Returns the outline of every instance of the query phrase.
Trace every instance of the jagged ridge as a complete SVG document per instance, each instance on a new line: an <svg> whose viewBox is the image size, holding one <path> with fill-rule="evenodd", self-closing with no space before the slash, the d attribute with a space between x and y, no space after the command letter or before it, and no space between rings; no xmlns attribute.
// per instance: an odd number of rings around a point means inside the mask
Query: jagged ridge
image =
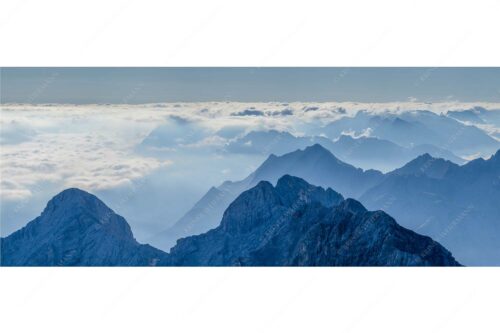
<svg viewBox="0 0 500 333"><path fill-rule="evenodd" d="M237 265L260 266L287 266L291 265L310 266L416 266L422 265L453 266L459 265L448 251L430 238L415 233L400 226L388 215L381 211L369 212L358 201L351 199L344 200L342 196L332 190L310 185L300 178L286 175L280 178L275 188L268 182L262 181L253 188L242 193L226 210L220 226L204 234L181 239L171 251L167 264L185 266L226 266Z"/></svg>

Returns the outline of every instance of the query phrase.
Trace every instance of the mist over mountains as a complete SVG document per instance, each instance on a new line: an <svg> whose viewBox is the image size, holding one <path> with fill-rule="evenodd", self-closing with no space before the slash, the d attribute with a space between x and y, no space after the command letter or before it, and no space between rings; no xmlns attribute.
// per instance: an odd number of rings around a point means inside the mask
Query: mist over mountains
<svg viewBox="0 0 500 333"><path fill-rule="evenodd" d="M476 106L470 109L453 111L447 111L446 115L455 119L473 124L485 124L489 123L496 126L500 126L500 110L487 110L485 107Z"/></svg>
<svg viewBox="0 0 500 333"><path fill-rule="evenodd" d="M364 169L374 169L382 171L390 171L425 153L429 153L434 156L444 158L458 164L462 164L466 161L450 151L430 144L421 144L409 147L403 147L391 141L375 137L365 136L354 137L350 135L341 134L335 141L323 136L307 136L297 137L287 132L282 132L274 130L269 131L253 131L231 142L225 147L225 151L235 154L259 154L266 155L271 154L282 155L298 149L303 149L314 144L319 144L331 151L335 156L348 163Z"/></svg>
<svg viewBox="0 0 500 333"><path fill-rule="evenodd" d="M439 115L429 111L410 111L398 114L384 113L374 115L367 112L359 112L353 117L345 117L324 127L324 132L330 137L337 137L348 131L359 135L369 130L370 135L393 142L406 147L412 147L424 144L436 146L450 151L458 155L468 155L475 154L479 150L488 155L499 149L499 142L477 127L464 124L443 114Z"/></svg>
<svg viewBox="0 0 500 333"><path fill-rule="evenodd" d="M459 166L445 160L434 158L427 154L390 173L386 174L381 182L362 195L359 199L370 209L382 206L404 226L437 239L454 252L455 256L464 264L473 265L500 265L500 150L487 160L480 158Z"/></svg>
<svg viewBox="0 0 500 333"><path fill-rule="evenodd" d="M240 193L254 186L260 181L265 180L275 184L279 178L286 174L300 177L312 184L321 184L321 186L334 188L347 197L357 197L380 180L383 176L381 172L373 170L365 171L354 167L339 160L330 152L317 143L307 148L283 155L279 157L273 154L252 173L243 180L235 182L226 182L217 188L211 188L195 205L192 210L188 211L172 228L168 229L149 240L153 244L163 249L167 249L173 245L178 238L207 231L217 226L226 208Z"/></svg>
<svg viewBox="0 0 500 333"><path fill-rule="evenodd" d="M48 234L40 238L24 238L40 227L21 228L39 212L54 193L75 187L95 194L126 218L139 242L125 233L108 244L107 232L96 237L107 244L97 250L93 234L88 237L86 225L72 225L80 216L67 213L68 223L54 224L63 229L54 233L50 249L39 247L43 257L38 258L35 250L25 252L20 260L36 265L44 261L48 263L86 264L90 258L77 254L61 257L59 248L65 248L65 235L71 236L70 249L87 243L82 251L95 256L109 256L118 265L146 265L163 260L163 256L181 238L202 234L219 227L225 211L242 193L267 180L274 188L284 175L299 177L310 184L332 189L346 198L356 199L367 209L385 211L404 227L432 238L445 246L462 265L499 265L499 231L498 150L500 146L500 107L483 105L437 105L417 103L411 107L400 104L284 103L160 103L146 106L75 106L41 105L37 106L7 105L3 114L1 140L2 150L1 215L3 244L19 229L16 243L24 247L43 240ZM34 221L52 221L51 215L43 214L28 225L41 225ZM103 217L80 211L84 219L99 221ZM163 251L141 246L143 242L150 243ZM129 257L127 248L138 254ZM78 237L70 230L78 230Z"/></svg>
<svg viewBox="0 0 500 333"><path fill-rule="evenodd" d="M357 198L370 209L387 211L403 226L440 240L464 263L471 265L479 265L500 264L499 228L498 219L500 212L500 166L498 162L499 151L488 160L478 159L461 166L443 159L437 159L428 154L421 155L400 168L386 174L375 171L364 171L340 161L330 152L321 146L316 145L281 156L271 155L256 171L240 182L226 182L218 188L213 188L182 218L172 227L151 240L152 243L166 250L175 244L178 238L201 233L216 227L228 205L242 192L263 180L275 183L283 173L303 178L310 183L327 187L336 188L347 197Z"/></svg>

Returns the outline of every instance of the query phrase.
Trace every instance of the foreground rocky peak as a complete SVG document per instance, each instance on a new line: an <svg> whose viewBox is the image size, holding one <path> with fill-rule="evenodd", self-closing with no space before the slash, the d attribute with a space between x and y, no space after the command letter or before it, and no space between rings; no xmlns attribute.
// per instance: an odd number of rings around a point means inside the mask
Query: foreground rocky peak
<svg viewBox="0 0 500 333"><path fill-rule="evenodd" d="M113 211L108 207L99 199L95 196L87 192L77 188L70 188L65 190L64 190L52 198L48 203L42 214L47 214L55 212L61 213L68 210L70 207L72 212L76 209L85 209L91 212L95 215L104 215Z"/></svg>
<svg viewBox="0 0 500 333"><path fill-rule="evenodd" d="M249 232L266 223L280 217L286 209L292 210L307 203L316 202L326 207L330 207L341 202L343 198L340 194L330 189L326 190L320 187L310 185L301 178L285 175L278 180L276 187L273 187L271 183L266 181L261 181L254 187L249 190L244 192L230 204L222 219L221 225L221 229L230 233L238 232L240 233Z"/></svg>
<svg viewBox="0 0 500 333"><path fill-rule="evenodd" d="M229 205L218 227L203 234L179 240L176 246L167 254L148 245L139 244L134 238L127 222L92 194L76 189L65 190L50 200L41 215L16 232L1 240L1 265L8 266L138 266L153 265L186 266L196 265L213 266L221 265L278 266L361 266L458 265L449 252L431 238L422 236L399 226L393 218L381 211L369 212L357 200L345 199L335 191L311 185L301 178L285 175L278 180L276 186L264 180L240 195Z"/></svg>
<svg viewBox="0 0 500 333"><path fill-rule="evenodd" d="M50 200L40 216L30 222L23 228L5 238L1 239L1 264L7 266L131 266L154 265L166 257L165 253L150 246L139 244L134 238L130 227L123 217L118 215L95 196L82 190L72 188L61 192Z"/></svg>
<svg viewBox="0 0 500 333"><path fill-rule="evenodd" d="M226 210L220 226L201 235L181 239L171 251L168 260L168 265L209 266L215 265L284 266L294 265L313 266L416 266L423 265L452 266L459 265L448 251L430 238L417 234L398 225L395 220L382 211L368 212L359 201L351 199L344 200L341 195L330 189L313 186L301 179L287 175L279 179L276 187L265 181L260 182L253 188L242 193Z"/></svg>
<svg viewBox="0 0 500 333"><path fill-rule="evenodd" d="M135 241L130 227L126 221L103 203L103 202L94 195L82 190L75 188L70 188L61 192L50 200L40 217L39 223L43 223L46 228L52 227L57 228L56 223L73 223L77 220L81 220L82 216L88 218L87 223L87 227L96 224L95 228L102 228L109 232L115 237L123 238L131 241Z"/></svg>
<svg viewBox="0 0 500 333"><path fill-rule="evenodd" d="M278 180L275 189L279 194L283 204L289 206L301 201L310 202L318 202L326 207L330 207L339 203L343 200L342 195L329 188L325 190L322 187L311 185L304 180L300 178L288 175L285 175Z"/></svg>

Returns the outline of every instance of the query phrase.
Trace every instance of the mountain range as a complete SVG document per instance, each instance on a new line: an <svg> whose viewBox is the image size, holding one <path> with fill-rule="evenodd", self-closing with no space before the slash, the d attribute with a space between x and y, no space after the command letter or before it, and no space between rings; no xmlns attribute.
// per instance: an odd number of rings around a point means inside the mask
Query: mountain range
<svg viewBox="0 0 500 333"><path fill-rule="evenodd" d="M450 151L459 156L481 153L486 155L496 152L500 147L500 142L496 140L480 129L475 126L465 124L451 117L444 115L439 115L429 111L418 110L400 113L389 113L373 114L366 111L360 111L353 117L346 116L325 126L317 131L324 133L330 138L336 138L346 132L351 132L359 135L368 132L372 136L391 141L408 148L424 144L430 144Z"/></svg>
<svg viewBox="0 0 500 333"><path fill-rule="evenodd" d="M255 187L242 193L227 209L219 226L204 234L181 239L171 251L168 260L168 265L185 266L393 266L454 266L459 265L448 251L428 237L419 235L398 225L391 217L381 211L369 212L358 202L352 199L344 200L340 194L332 190L310 185L302 179L285 175L279 179L275 188L268 181L261 181Z"/></svg>
<svg viewBox="0 0 500 333"><path fill-rule="evenodd" d="M500 150L487 160L480 158L469 162L461 167L451 162L434 158L427 154L423 155L399 169L384 175L383 180L358 198L369 210L382 208L393 216L404 226L420 233L428 235L441 242L465 265L500 265Z"/></svg>
<svg viewBox="0 0 500 333"><path fill-rule="evenodd" d="M484 124L489 123L494 125L498 127L500 126L500 110L488 110L482 107L477 106L470 109L463 110L449 111L445 114L450 117L461 121L468 122L474 124Z"/></svg>
<svg viewBox="0 0 500 333"><path fill-rule="evenodd" d="M253 131L228 143L225 148L225 152L242 154L282 155L298 149L303 149L314 144L319 144L326 148L343 161L366 170L371 168L383 171L390 171L427 152L436 157L441 157L461 165L466 161L449 151L430 144L421 144L409 147L405 147L388 140L370 136L353 137L349 135L341 135L333 140L323 136L295 136L287 132L272 130L267 131Z"/></svg>
<svg viewBox="0 0 500 333"><path fill-rule="evenodd" d="M462 164L467 161L449 151L431 144L420 144L409 147L404 147L387 140L381 139L374 137L362 137L354 138L348 135L341 135L332 145L326 146L335 156L348 163L360 167L364 169L371 168L385 172L390 171L414 159L423 154L428 153L433 156L443 158L451 161L457 164Z"/></svg>
<svg viewBox="0 0 500 333"><path fill-rule="evenodd" d="M181 239L169 254L148 245L139 244L134 238L127 222L96 197L78 189L65 190L50 200L40 216L9 236L1 239L1 266L142 266L151 265L174 266L400 266L458 266L459 264L447 250L432 239L401 227L388 215L381 211L369 212L357 201L350 199L345 200L338 192L311 185L299 178L286 175L280 178L274 188L269 182L263 181L240 195L231 203L218 227L204 234Z"/></svg>
<svg viewBox="0 0 500 333"><path fill-rule="evenodd" d="M334 188L347 197L359 199L368 209L388 211L403 226L434 238L440 241L453 252L460 262L469 265L500 265L500 226L497 219L500 214L500 178L499 151L488 160L480 158L460 166L444 159L435 158L428 154L423 154L400 168L386 174L371 170L364 171L342 162L326 149L318 145L280 156L271 155L256 171L240 182L226 182L217 188L213 188L182 218L171 228L161 233L151 240L153 244L167 251L179 238L203 233L217 226L226 208L240 193L254 186L264 179L274 184L284 173L299 177L313 184Z"/></svg>
<svg viewBox="0 0 500 333"><path fill-rule="evenodd" d="M221 219L224 211L233 200L242 192L254 186L261 181L265 180L275 184L280 177L287 174L299 177L313 184L321 184L321 186L333 188L348 197L357 197L379 182L383 176L381 172L373 170L364 171L339 160L329 151L318 144L280 156L272 154L251 174L243 180L235 182L228 181L216 188L212 188L196 203L194 207L190 210L170 228L165 230L149 240L152 244L165 250L169 249L180 238L205 232L217 226Z"/></svg>

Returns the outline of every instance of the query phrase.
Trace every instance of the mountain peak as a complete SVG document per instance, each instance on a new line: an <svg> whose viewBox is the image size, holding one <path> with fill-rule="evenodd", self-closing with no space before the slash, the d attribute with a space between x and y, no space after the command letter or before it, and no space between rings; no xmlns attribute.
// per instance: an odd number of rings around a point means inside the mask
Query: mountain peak
<svg viewBox="0 0 500 333"><path fill-rule="evenodd" d="M428 153L423 153L415 158L406 164L410 164L410 163L422 165L423 164L428 163L439 160L441 158L436 158L432 156Z"/></svg>
<svg viewBox="0 0 500 333"><path fill-rule="evenodd" d="M312 185L297 177L286 175L279 179L278 184L274 189L269 182L261 182L253 188L241 194L227 209L220 225L204 234L181 239L177 243L170 251L169 265L206 266L229 266L233 265L270 266L403 266L423 265L454 266L458 264L447 250L427 237L419 235L400 226L388 214L377 212L369 212L358 202L352 199L342 200L340 195L334 204L326 197L333 191ZM305 198L290 201L301 187L307 187Z"/></svg>
<svg viewBox="0 0 500 333"><path fill-rule="evenodd" d="M417 157L417 159L426 160L434 159L429 153L425 153Z"/></svg>
<svg viewBox="0 0 500 333"><path fill-rule="evenodd" d="M272 185L269 181L264 180L260 180L262 181L259 181L256 187L256 188L263 189L265 191L274 187Z"/></svg>
<svg viewBox="0 0 500 333"><path fill-rule="evenodd" d="M276 208L282 204L280 198L272 184L267 181L262 180L254 187L240 194L229 206L224 213L220 226L228 233L243 233L248 232L264 223L266 219L276 214ZM257 220L253 219L255 214L259 214L265 217ZM241 214L245 212L250 210L251 214Z"/></svg>
<svg viewBox="0 0 500 333"><path fill-rule="evenodd" d="M493 172L494 177L498 177L499 173L500 161L500 149L495 154L491 155L489 159L485 159L481 157L475 159L470 161L462 166L461 170L469 173L473 176L479 174L487 172Z"/></svg>
<svg viewBox="0 0 500 333"><path fill-rule="evenodd" d="M239 195L229 206L226 210L222 219L221 226L227 231L232 233L237 232L248 232L267 222L266 219L273 217L291 209L296 209L299 207L313 202L318 203L325 207L332 207L338 205L343 201L343 196L331 189L326 190L321 187L312 185L301 178L284 174L277 182L275 188L269 181L261 181L255 186ZM260 214L263 218L255 219L255 214ZM243 211L249 212L247 215L241 215Z"/></svg>
<svg viewBox="0 0 500 333"><path fill-rule="evenodd" d="M496 150L498 151L489 158L491 159L489 160L496 161L500 162L500 149L498 150Z"/></svg>
<svg viewBox="0 0 500 333"><path fill-rule="evenodd" d="M50 266L58 265L67 266L113 266L117 265L130 266L156 265L159 260L166 257L165 253L149 246L139 244L134 238L130 227L124 218L116 214L94 195L76 188L69 188L59 193L50 200L41 215L30 222L23 228L1 240L1 265Z"/></svg>
<svg viewBox="0 0 500 333"><path fill-rule="evenodd" d="M279 188L303 187L308 187L309 185L304 179L286 174L285 173L278 181L276 186L277 190Z"/></svg>
<svg viewBox="0 0 500 333"><path fill-rule="evenodd" d="M82 197L82 198L87 197L94 197L97 199L96 197L88 192L85 191L78 188L67 188L58 194L54 196L54 199L57 198L61 200L64 200L69 198Z"/></svg>
<svg viewBox="0 0 500 333"><path fill-rule="evenodd" d="M433 158L429 153L425 153L407 163L402 167L395 170L391 172L391 174L408 175L425 175L432 178L442 178L450 169L454 169L460 167L453 162L440 158Z"/></svg>
<svg viewBox="0 0 500 333"><path fill-rule="evenodd" d="M304 151L305 152L312 153L310 152L319 153L326 153L331 154L331 152L318 143L314 144L305 148Z"/></svg>
<svg viewBox="0 0 500 333"><path fill-rule="evenodd" d="M314 144L303 149L294 151L274 158L270 156L252 175L252 180L250 185L254 185L260 180L265 179L270 181L274 184L284 175L288 174L299 177L313 184L320 184L331 188L348 197L354 197L377 181L382 177L382 173L376 171L370 172L366 172L342 161L323 146L319 144Z"/></svg>
<svg viewBox="0 0 500 333"><path fill-rule="evenodd" d="M68 188L53 197L48 203L42 214L53 214L58 211L61 215L65 212L73 214L79 209L83 209L93 213L93 215L99 215L105 217L111 215L109 214L114 212L99 199L96 196L78 188Z"/></svg>
<svg viewBox="0 0 500 333"><path fill-rule="evenodd" d="M351 142L355 140L355 138L350 135L342 134L342 136L341 134L337 140L339 142Z"/></svg>
<svg viewBox="0 0 500 333"><path fill-rule="evenodd" d="M303 179L298 177L288 175L284 175L279 179L275 188L277 193L280 195L281 201L285 206L290 206L308 202L318 202L327 208L340 203L343 199L342 195L329 188L326 190L322 187L311 185Z"/></svg>
<svg viewBox="0 0 500 333"><path fill-rule="evenodd" d="M310 158L319 158L317 157L327 158L333 160L337 163L345 164L346 163L340 161L332 152L320 144L318 143L317 143L307 147L303 150L299 150L296 152L301 152L305 157Z"/></svg>
<svg viewBox="0 0 500 333"><path fill-rule="evenodd" d="M399 117L395 117L392 122L394 124L392 125L399 126L408 126L409 124L409 122Z"/></svg>

